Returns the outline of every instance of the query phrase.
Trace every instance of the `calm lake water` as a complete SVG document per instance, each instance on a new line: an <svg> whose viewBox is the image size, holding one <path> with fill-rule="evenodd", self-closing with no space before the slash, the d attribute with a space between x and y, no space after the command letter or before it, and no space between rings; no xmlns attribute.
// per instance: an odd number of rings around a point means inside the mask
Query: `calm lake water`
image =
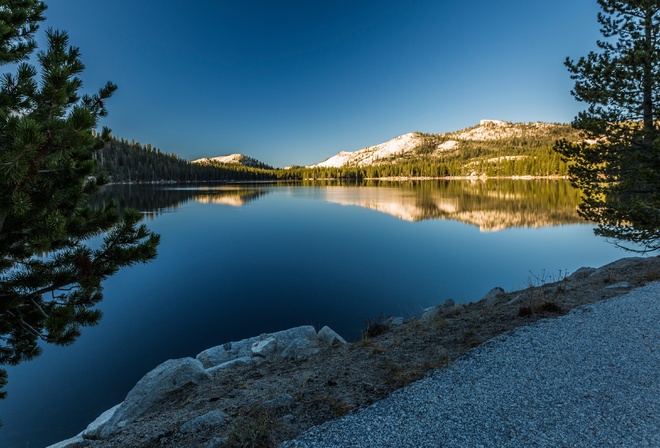
<svg viewBox="0 0 660 448"><path fill-rule="evenodd" d="M149 227L163 236L157 259L151 263L123 270L105 283L104 316L99 326L85 329L81 338L71 347L47 346L39 359L9 369L8 399L0 402L0 447L38 448L75 435L102 412L122 401L126 394L144 374L167 359L192 356L209 347L299 325L329 326L350 340L358 339L366 319L384 315L411 316L450 297L463 303L479 299L495 285L510 290L526 287L534 274L552 280L583 266L599 266L628 255L592 234L592 226L582 222L574 212L579 194L563 181L510 181L377 183L354 186L328 184L224 186L220 187L116 186L106 191L100 201L114 196L122 205L142 209Z"/></svg>

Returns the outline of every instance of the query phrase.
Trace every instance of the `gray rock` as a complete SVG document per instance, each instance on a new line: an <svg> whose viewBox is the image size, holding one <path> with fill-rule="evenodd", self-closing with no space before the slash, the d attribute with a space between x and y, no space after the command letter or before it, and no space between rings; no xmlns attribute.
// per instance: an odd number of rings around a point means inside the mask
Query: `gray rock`
<svg viewBox="0 0 660 448"><path fill-rule="evenodd" d="M402 317L389 317L385 322L386 325L391 328L394 327L402 326L404 323L404 318Z"/></svg>
<svg viewBox="0 0 660 448"><path fill-rule="evenodd" d="M248 357L252 355L251 350L253 344L259 340L259 336L249 338L236 342L230 342L205 350L198 354L196 358L200 361L205 368L216 366L241 357Z"/></svg>
<svg viewBox="0 0 660 448"><path fill-rule="evenodd" d="M631 257L627 258L623 258L613 262L598 269L589 275L589 278L593 280L597 280L605 282L611 281L612 272L619 269L624 269L635 265L642 259L639 257Z"/></svg>
<svg viewBox="0 0 660 448"><path fill-rule="evenodd" d="M204 368L200 361L190 358L183 358L174 360L169 360L160 365L143 377L128 394L126 398L101 430L99 434L101 438L106 438L119 431L146 413L153 405L185 387L191 385L197 385L209 379L210 375Z"/></svg>
<svg viewBox="0 0 660 448"><path fill-rule="evenodd" d="M595 268L587 267L581 267L568 277L566 278L569 280L580 280L589 277L592 273L596 271L596 269Z"/></svg>
<svg viewBox="0 0 660 448"><path fill-rule="evenodd" d="M46 448L72 448L77 447L84 446L85 440L82 436L82 432L80 434L68 439L49 446Z"/></svg>
<svg viewBox="0 0 660 448"><path fill-rule="evenodd" d="M87 427L86 429L77 435L71 438L46 447L48 448L78 448L90 445L90 440L99 439L98 434L121 404L121 403L104 412L91 423Z"/></svg>
<svg viewBox="0 0 660 448"><path fill-rule="evenodd" d="M84 439L98 439L101 431L105 426L106 424L115 413L122 403L121 403L105 411L95 420L87 426L87 427L81 434Z"/></svg>
<svg viewBox="0 0 660 448"><path fill-rule="evenodd" d="M293 402L293 399L291 395L284 393L273 399L267 401L262 404L262 408L289 408Z"/></svg>
<svg viewBox="0 0 660 448"><path fill-rule="evenodd" d="M452 299L447 299L440 307L440 312L444 315L446 316L454 314L458 312L463 309L464 305L462 304L456 304L454 300Z"/></svg>
<svg viewBox="0 0 660 448"><path fill-rule="evenodd" d="M183 424L180 429L183 433L195 433L207 429L212 429L224 426L227 422L227 415L223 412L219 410L214 410L192 419Z"/></svg>
<svg viewBox="0 0 660 448"><path fill-rule="evenodd" d="M241 340L237 342L230 342L205 350L197 355L197 358L207 370L222 365L229 366L228 362L239 359L253 356L274 358L297 359L306 357L319 351L320 345L314 326L301 326L273 333L266 334ZM268 341L273 338L277 344ZM252 348L257 349L255 353Z"/></svg>
<svg viewBox="0 0 660 448"><path fill-rule="evenodd" d="M420 319L422 323L427 323L433 320L438 317L441 313L441 307L439 306L433 306L424 309L422 315Z"/></svg>
<svg viewBox="0 0 660 448"><path fill-rule="evenodd" d="M425 323L427 323L435 319L440 316L445 316L453 314L459 310L463 308L463 305L457 305L453 299L447 299L442 305L425 308L423 312L422 316L420 320Z"/></svg>
<svg viewBox="0 0 660 448"><path fill-rule="evenodd" d="M252 355L256 357L269 358L273 357L276 353L278 349L278 342L276 338L272 336L270 336L256 342L252 344L251 351Z"/></svg>
<svg viewBox="0 0 660 448"><path fill-rule="evenodd" d="M237 358L212 367L206 369L209 374L236 366L247 365L256 365L260 361L256 358L249 356L245 356L243 357Z"/></svg>
<svg viewBox="0 0 660 448"><path fill-rule="evenodd" d="M502 298L505 293L504 289L500 287L495 287L488 292L480 301L486 306L491 307L496 305L502 302Z"/></svg>
<svg viewBox="0 0 660 448"><path fill-rule="evenodd" d="M346 340L330 328L328 326L324 326L318 333L318 338L321 346L326 347L336 347L343 346L347 344Z"/></svg>
<svg viewBox="0 0 660 448"><path fill-rule="evenodd" d="M301 326L266 335L274 337L277 341L279 356L284 359L302 359L319 352L320 345L316 331L312 325L307 326Z"/></svg>

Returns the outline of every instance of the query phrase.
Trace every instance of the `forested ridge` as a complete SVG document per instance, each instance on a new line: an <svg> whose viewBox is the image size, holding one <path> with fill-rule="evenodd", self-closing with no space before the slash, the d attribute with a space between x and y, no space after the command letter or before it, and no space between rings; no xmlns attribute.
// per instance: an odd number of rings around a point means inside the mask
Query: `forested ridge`
<svg viewBox="0 0 660 448"><path fill-rule="evenodd" d="M97 154L97 173L106 172L114 183L147 183L170 182L197 182L273 180L277 179L275 170L251 167L238 164L223 164L211 162L203 163L193 163L173 154L167 154L149 144L143 145L137 142L114 138Z"/></svg>
<svg viewBox="0 0 660 448"><path fill-rule="evenodd" d="M418 133L420 144L412 151L387 158L367 166L319 167L308 167L296 166L283 169L267 167L264 163L257 167L234 163L229 164L210 160L195 164L174 154L165 153L149 144L143 145L137 142L113 138L97 156L98 170L107 172L114 183L198 182L323 179L352 179L402 177L437 177L470 176L506 177L521 176L566 176L568 171L567 165L552 148L558 139L577 140L577 135L570 125L560 124L508 124L504 126L477 126L453 133L437 134Z"/></svg>

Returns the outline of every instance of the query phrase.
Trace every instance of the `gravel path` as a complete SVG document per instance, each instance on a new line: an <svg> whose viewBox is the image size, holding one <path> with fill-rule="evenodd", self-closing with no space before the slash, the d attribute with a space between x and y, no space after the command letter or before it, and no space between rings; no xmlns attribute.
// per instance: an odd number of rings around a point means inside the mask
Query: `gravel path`
<svg viewBox="0 0 660 448"><path fill-rule="evenodd" d="M428 377L364 409L311 429L281 447L592 447L660 447L660 282L654 282L621 297L578 308L561 318L544 320L502 335L469 352L448 369L435 371Z"/></svg>

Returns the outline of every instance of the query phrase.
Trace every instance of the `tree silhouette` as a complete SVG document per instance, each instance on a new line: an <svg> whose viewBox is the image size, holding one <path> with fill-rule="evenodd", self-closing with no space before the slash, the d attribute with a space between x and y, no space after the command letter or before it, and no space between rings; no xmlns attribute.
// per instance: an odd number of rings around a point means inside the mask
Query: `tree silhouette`
<svg viewBox="0 0 660 448"><path fill-rule="evenodd" d="M139 224L142 215L133 210L121 216L112 202L99 210L91 208L86 201L105 181L104 176L94 177L95 155L110 136L107 128L98 136L95 131L100 118L106 116L105 102L117 88L110 82L95 94L81 96L82 81L79 77L84 68L78 49L69 46L66 32L47 30L47 48L37 54L38 68L24 62L36 48L34 36L46 8L43 2L34 0L3 1L0 7L0 65L14 64L15 74L5 73L0 80L0 364L11 365L34 358L40 353L39 340L57 344L70 344L78 337L81 326L96 324L102 314L95 307L102 299L102 281L123 267L154 259L160 237ZM0 370L0 385L6 384L6 371Z"/></svg>
<svg viewBox="0 0 660 448"><path fill-rule="evenodd" d="M614 239L615 243L630 250L643 251L660 249L660 136L658 132L658 103L660 92L660 2L648 0L629 1L613 0L597 0L602 9L598 17L604 39L597 42L600 52L592 52L575 62L567 58L566 64L575 83L572 93L578 100L588 104L588 108L575 118L573 126L582 132L585 139L582 143L570 143L565 140L558 141L555 147L570 164L569 172L572 182L585 193L579 211L583 217L598 224L595 233Z"/></svg>

